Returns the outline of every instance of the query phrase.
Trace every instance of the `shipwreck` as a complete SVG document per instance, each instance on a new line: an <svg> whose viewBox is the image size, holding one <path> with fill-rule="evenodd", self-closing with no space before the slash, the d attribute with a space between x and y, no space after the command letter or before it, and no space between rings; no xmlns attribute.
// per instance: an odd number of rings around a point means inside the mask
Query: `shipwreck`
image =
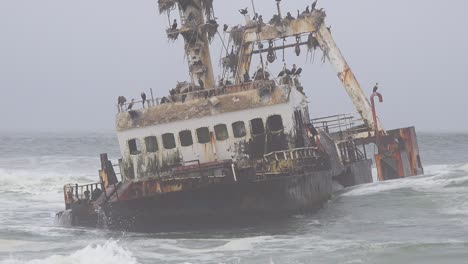
<svg viewBox="0 0 468 264"><path fill-rule="evenodd" d="M336 44L329 29L325 23L326 13L314 4L293 17L290 12L283 13L280 0L276 0L277 12L270 20L254 12L240 10L245 19L245 24L232 27L219 25L214 15L212 0L158 0L159 12L168 14L177 13L179 19L171 20L166 33L171 40L184 39L184 50L191 79L177 84L166 97L156 98L143 93L141 102L128 101L121 95L116 110L116 131L122 157L114 164L102 153L98 182L89 184L68 184L64 186L65 211L58 213L57 217L60 222L78 226L99 227L143 231L173 227L190 226L196 223L219 223L241 218L248 219L253 217L275 219L271 216L314 210L321 207L332 195L334 181L346 187L372 182L372 163L374 157L379 179L383 181L422 174L423 170L414 127L386 130L378 119L375 109L375 99L384 100L376 85L373 94L366 95ZM323 53L323 59L331 64L356 109L356 114L346 114L323 117L311 117L309 113L309 99L306 94L307 85L301 83L301 75L308 74L300 68L289 69L285 66L281 72L272 73L266 65L282 63L277 57L277 52L292 48L297 55L317 50ZM223 70L215 80L209 45L218 34L228 36L222 61ZM378 153L372 158L365 147L371 144L377 146ZM257 68L252 70L253 59L259 62Z"/></svg>

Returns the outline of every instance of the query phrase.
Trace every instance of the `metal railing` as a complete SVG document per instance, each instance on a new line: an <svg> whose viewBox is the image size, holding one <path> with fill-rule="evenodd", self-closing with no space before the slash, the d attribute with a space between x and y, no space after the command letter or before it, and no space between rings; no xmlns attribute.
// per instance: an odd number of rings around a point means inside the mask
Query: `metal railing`
<svg viewBox="0 0 468 264"><path fill-rule="evenodd" d="M72 204L72 203L76 201L87 200L94 200L98 198L99 197L94 197L95 195L95 191L97 190L101 191L100 192L99 196L104 190L103 185L102 183L93 183L89 184L82 185L76 184L68 184L64 186L64 193L65 203L67 206Z"/></svg>
<svg viewBox="0 0 468 264"><path fill-rule="evenodd" d="M306 158L320 158L321 156L319 153L319 149L315 147L310 147L312 148L301 148L293 149L289 150L277 151L264 155L264 160L267 162L285 160L294 160Z"/></svg>
<svg viewBox="0 0 468 264"><path fill-rule="evenodd" d="M339 134L341 139L346 139L350 136L361 133L365 132L369 132L369 130L365 124L362 118L356 113L345 114L335 115L313 119L311 121L315 128L323 130L329 134Z"/></svg>

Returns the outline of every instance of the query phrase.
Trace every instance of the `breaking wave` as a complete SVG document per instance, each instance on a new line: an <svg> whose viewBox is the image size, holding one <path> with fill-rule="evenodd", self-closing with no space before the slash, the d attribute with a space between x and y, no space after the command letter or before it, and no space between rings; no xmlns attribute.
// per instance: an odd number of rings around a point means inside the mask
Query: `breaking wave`
<svg viewBox="0 0 468 264"><path fill-rule="evenodd" d="M93 170L99 165L94 157L32 157L30 158L1 160L0 169L0 193L16 193L20 194L33 195L37 198L45 198L52 193L60 192L64 184L78 182L91 182L97 180L97 169Z"/></svg>
<svg viewBox="0 0 468 264"><path fill-rule="evenodd" d="M44 259L24 260L11 258L6 260L0 261L0 264L137 264L137 261L131 252L118 245L117 241L108 241L103 244L94 245L90 245L69 255L54 255Z"/></svg>
<svg viewBox="0 0 468 264"><path fill-rule="evenodd" d="M382 182L378 182L355 187L350 188L341 194L343 196L357 196L372 195L378 193L402 189L410 189L421 192L429 191L436 192L450 192L457 191L458 188L468 189L468 164L464 164L462 165L435 165L426 167L426 175Z"/></svg>

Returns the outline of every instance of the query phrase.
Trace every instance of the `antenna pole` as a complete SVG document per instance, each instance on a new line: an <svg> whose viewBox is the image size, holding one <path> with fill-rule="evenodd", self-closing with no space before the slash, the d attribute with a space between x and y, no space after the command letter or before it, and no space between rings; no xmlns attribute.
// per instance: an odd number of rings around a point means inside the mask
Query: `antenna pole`
<svg viewBox="0 0 468 264"><path fill-rule="evenodd" d="M253 15L255 16L256 12L254 1L255 0L251 0L252 7L253 11Z"/></svg>
<svg viewBox="0 0 468 264"><path fill-rule="evenodd" d="M281 13L280 4L281 0L276 0L277 6L278 15L281 19L282 18Z"/></svg>

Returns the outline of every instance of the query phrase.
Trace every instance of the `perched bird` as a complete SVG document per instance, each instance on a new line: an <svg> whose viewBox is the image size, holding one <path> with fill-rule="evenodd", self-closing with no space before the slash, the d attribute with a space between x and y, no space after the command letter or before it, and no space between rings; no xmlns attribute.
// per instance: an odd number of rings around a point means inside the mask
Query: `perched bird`
<svg viewBox="0 0 468 264"><path fill-rule="evenodd" d="M319 0L315 0L312 5L311 8L313 12L316 8L317 2Z"/></svg>
<svg viewBox="0 0 468 264"><path fill-rule="evenodd" d="M118 104L119 106L123 106L127 100L126 99L124 96L119 96L118 99Z"/></svg>
<svg viewBox="0 0 468 264"><path fill-rule="evenodd" d="M301 11L297 10L297 19L301 18L300 17L300 12Z"/></svg>
<svg viewBox="0 0 468 264"><path fill-rule="evenodd" d="M261 23L263 23L263 17L261 14L258 18L258 22Z"/></svg>
<svg viewBox="0 0 468 264"><path fill-rule="evenodd" d="M199 83L201 89L204 89L204 82L200 79L198 79L198 83Z"/></svg>
<svg viewBox="0 0 468 264"><path fill-rule="evenodd" d="M124 96L119 96L118 99L118 105L121 112L123 109L123 107L125 103L127 100Z"/></svg>
<svg viewBox="0 0 468 264"><path fill-rule="evenodd" d="M172 30L176 30L178 26L177 20L175 18L171 28Z"/></svg>
<svg viewBox="0 0 468 264"><path fill-rule="evenodd" d="M302 72L302 68L298 68L296 72L295 73L296 76L300 76L300 75Z"/></svg>
<svg viewBox="0 0 468 264"><path fill-rule="evenodd" d="M378 88L379 84L377 82L373 89L373 93L376 93L377 92L379 87Z"/></svg>
<svg viewBox="0 0 468 264"><path fill-rule="evenodd" d="M287 14L286 18L290 20L295 20L295 19L290 12L287 12Z"/></svg>
<svg viewBox="0 0 468 264"><path fill-rule="evenodd" d="M243 78L244 76L244 82L246 82L246 83L251 81L250 76L248 71L245 72Z"/></svg>
<svg viewBox="0 0 468 264"><path fill-rule="evenodd" d="M240 9L239 11L243 16L244 14L244 16L248 14L248 7L244 8L246 9Z"/></svg>
<svg viewBox="0 0 468 264"><path fill-rule="evenodd" d="M132 99L130 103L127 108L128 111L132 110L134 103L135 99Z"/></svg>
<svg viewBox="0 0 468 264"><path fill-rule="evenodd" d="M145 93L143 92L142 91L141 96L142 100L143 108L145 107L145 103L147 98Z"/></svg>
<svg viewBox="0 0 468 264"><path fill-rule="evenodd" d="M226 24L224 24L223 32L226 32L228 30L229 26Z"/></svg>
<svg viewBox="0 0 468 264"><path fill-rule="evenodd" d="M331 33L331 27L333 26L329 26L328 28L327 26L327 30Z"/></svg>
<svg viewBox="0 0 468 264"><path fill-rule="evenodd" d="M305 12L306 13L310 13L309 5L308 7L307 5Z"/></svg>
<svg viewBox="0 0 468 264"><path fill-rule="evenodd" d="M253 20L257 20L259 16L258 13L255 13L253 19Z"/></svg>
<svg viewBox="0 0 468 264"><path fill-rule="evenodd" d="M283 70L278 74L278 78L281 77L283 77L285 74L285 70Z"/></svg>
<svg viewBox="0 0 468 264"><path fill-rule="evenodd" d="M164 104L172 102L167 98L167 97L163 97L161 100L161 104Z"/></svg>
<svg viewBox="0 0 468 264"><path fill-rule="evenodd" d="M291 70L291 75L296 75L297 67L296 69L296 64L293 64L293 68Z"/></svg>

